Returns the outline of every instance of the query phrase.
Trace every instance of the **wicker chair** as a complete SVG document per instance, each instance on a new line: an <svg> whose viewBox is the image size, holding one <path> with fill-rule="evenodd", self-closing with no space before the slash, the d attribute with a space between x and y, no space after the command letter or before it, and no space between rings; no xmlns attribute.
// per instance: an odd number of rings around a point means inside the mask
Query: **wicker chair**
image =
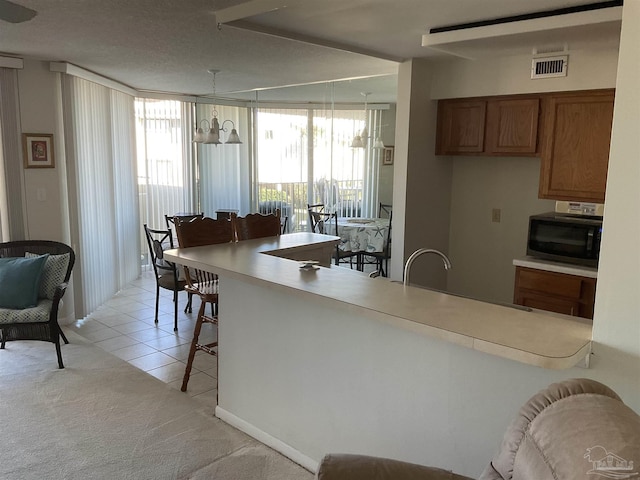
<svg viewBox="0 0 640 480"><path fill-rule="evenodd" d="M0 349L4 349L6 341L23 340L36 340L47 341L55 344L59 368L64 368L60 345L60 336L65 343L69 343L58 323L58 310L61 299L65 293L75 260L75 255L72 248L60 242L44 240L26 240L0 243L0 258L34 256L49 254L44 266L42 273L37 303L35 307L20 309L0 308Z"/></svg>

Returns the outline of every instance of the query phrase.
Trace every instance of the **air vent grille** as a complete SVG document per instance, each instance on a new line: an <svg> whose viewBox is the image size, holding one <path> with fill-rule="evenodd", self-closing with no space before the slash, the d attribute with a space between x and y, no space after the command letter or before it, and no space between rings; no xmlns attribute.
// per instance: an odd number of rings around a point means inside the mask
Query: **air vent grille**
<svg viewBox="0 0 640 480"><path fill-rule="evenodd" d="M532 61L531 78L534 79L567 76L567 72L568 56L559 56L555 57L534 58Z"/></svg>

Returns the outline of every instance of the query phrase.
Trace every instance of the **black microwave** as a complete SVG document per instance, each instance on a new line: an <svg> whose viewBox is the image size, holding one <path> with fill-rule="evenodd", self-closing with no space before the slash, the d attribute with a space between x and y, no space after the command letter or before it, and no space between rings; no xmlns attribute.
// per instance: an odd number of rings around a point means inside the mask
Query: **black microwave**
<svg viewBox="0 0 640 480"><path fill-rule="evenodd" d="M530 216L527 249L527 255L550 260L593 267L597 267L599 258L602 229L602 217L561 214L553 212L543 214Z"/></svg>

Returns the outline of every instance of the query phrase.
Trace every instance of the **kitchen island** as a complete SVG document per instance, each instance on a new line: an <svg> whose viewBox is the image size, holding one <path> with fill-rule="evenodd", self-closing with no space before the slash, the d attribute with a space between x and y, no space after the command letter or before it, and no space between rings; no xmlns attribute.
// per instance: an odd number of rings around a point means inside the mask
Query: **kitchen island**
<svg viewBox="0 0 640 480"><path fill-rule="evenodd" d="M498 445L509 419L529 396L552 381L590 372L573 367L590 354L591 326L565 316L516 309L390 282L346 268L300 269L298 262L284 258L298 247L336 243L337 237L301 233L228 244L167 251L166 259L220 274L219 367L219 402L216 415L312 470L326 451L369 453L446 467L470 475L477 475Z"/></svg>

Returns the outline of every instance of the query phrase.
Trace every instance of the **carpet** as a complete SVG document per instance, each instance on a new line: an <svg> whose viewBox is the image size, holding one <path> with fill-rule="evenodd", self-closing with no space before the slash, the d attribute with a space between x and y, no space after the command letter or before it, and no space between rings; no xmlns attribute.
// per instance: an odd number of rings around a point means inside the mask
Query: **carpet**
<svg viewBox="0 0 640 480"><path fill-rule="evenodd" d="M58 370L54 346L48 343L28 341L8 342L5 350L0 350L0 404L2 447L0 474L1 479L132 479L311 480L313 475L290 460L213 416L213 405L207 406L93 345L73 332L67 332L70 344L62 347L66 369Z"/></svg>

